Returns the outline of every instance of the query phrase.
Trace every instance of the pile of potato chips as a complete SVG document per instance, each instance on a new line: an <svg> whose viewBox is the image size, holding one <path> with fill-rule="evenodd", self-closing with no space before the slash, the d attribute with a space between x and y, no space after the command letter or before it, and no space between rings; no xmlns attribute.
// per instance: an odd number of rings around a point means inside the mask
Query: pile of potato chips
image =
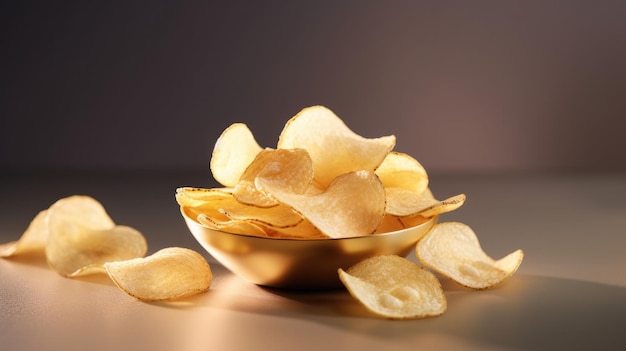
<svg viewBox="0 0 626 351"><path fill-rule="evenodd" d="M179 204L194 214L199 222L213 229L242 234L281 238L321 239L354 237L394 231L422 223L428 218L460 207L465 200L465 194L460 194L444 200L437 200L429 190L427 173L419 162L407 154L392 151L395 145L395 136L368 139L356 134L327 107L314 106L305 109L289 120L282 131L276 148L262 148L244 123L234 123L223 131L215 145L210 163L213 176L223 187L210 189L187 187L177 189L176 198Z"/></svg>
<svg viewBox="0 0 626 351"><path fill-rule="evenodd" d="M461 194L442 200L436 199L430 190L427 172L419 162L407 154L394 151L396 139L394 135L375 138L365 138L351 131L340 118L325 106L312 106L302 110L286 123L280 135L276 148L262 148L244 123L234 123L224 130L216 142L210 162L213 177L224 187L208 189L193 187L180 187L176 194L176 201L200 223L212 229L233 233L283 239L338 239L392 232L424 223L427 219L456 209L464 204L466 197ZM429 268L469 288L484 289L497 285L512 275L521 263L524 254L519 250L498 261L492 259L483 252L473 231L463 223L441 223L436 225L416 244L416 255L423 266L393 255L371 257L346 270L338 269L340 279L352 295L375 314L392 319L419 318L443 314L447 305L441 285Z"/></svg>
<svg viewBox="0 0 626 351"><path fill-rule="evenodd" d="M53 205L39 213L32 221L19 240L0 245L0 257L9 257L31 253L44 253L49 267L64 277L73 278L96 273L106 273L119 288L127 294L143 301L168 301L207 291L212 281L211 269L203 256L193 250L177 247L164 248L145 258L147 243L142 233L128 226L116 225L99 202L89 196L75 195L58 200Z"/></svg>
<svg viewBox="0 0 626 351"><path fill-rule="evenodd" d="M464 193L440 201L430 192L428 176L423 166L409 155L394 151L396 137L365 138L353 132L327 107L313 106L303 109L286 123L275 149L261 147L245 124L235 123L225 129L215 144L210 164L213 177L224 187L216 188L180 187L176 192L176 201L200 223L210 228L233 233L290 240L313 240L338 239L387 233L418 225L435 216L457 209L465 203ZM9 257L29 252L44 252L49 266L62 276L71 277L104 272L127 294L144 301L165 301L207 291L212 281L211 268L201 255L192 250L177 247L163 249L146 258L147 246L144 236L132 228L115 224L98 201L87 196L72 196L60 200L36 216L18 241L0 245L0 257ZM385 255L370 257L345 270L338 267L339 278L353 297L378 316L393 319L411 319L441 315L448 308L445 294L433 271L469 288L478 290L494 287L512 276L522 262L523 253L520 249L496 261L483 251L474 232L464 223L446 222L437 224L416 243L415 254L421 265L395 255Z"/></svg>

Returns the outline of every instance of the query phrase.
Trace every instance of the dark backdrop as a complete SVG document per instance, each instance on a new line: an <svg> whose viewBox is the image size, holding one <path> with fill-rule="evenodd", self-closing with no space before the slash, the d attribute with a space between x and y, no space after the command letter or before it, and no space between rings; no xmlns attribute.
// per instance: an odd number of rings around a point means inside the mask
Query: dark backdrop
<svg viewBox="0 0 626 351"><path fill-rule="evenodd" d="M0 7L0 170L38 169L98 170L103 169L207 169L212 146L223 129L233 122L247 122L262 146L274 146L284 122L304 107L320 103L331 108L356 132L368 137L396 134L398 141L396 149L412 155L434 172L626 171L626 143L624 139L626 108L626 1L215 1L211 2L161 1L2 1Z"/></svg>

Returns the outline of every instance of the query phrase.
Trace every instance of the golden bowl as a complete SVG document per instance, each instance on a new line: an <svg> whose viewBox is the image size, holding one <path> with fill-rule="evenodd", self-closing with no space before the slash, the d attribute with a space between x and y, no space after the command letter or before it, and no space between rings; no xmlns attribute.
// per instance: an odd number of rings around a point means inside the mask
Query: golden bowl
<svg viewBox="0 0 626 351"><path fill-rule="evenodd" d="M341 282L338 276L338 268L346 269L367 257L386 254L394 254L404 257L414 250L417 242L438 221L436 216L417 226L393 232L368 236L333 239L297 239L258 237L224 232L212 229L202 225L188 215L185 208L181 206L181 213L190 231L198 242L221 264L236 275L258 285L276 288L303 289L327 289L341 287Z"/></svg>

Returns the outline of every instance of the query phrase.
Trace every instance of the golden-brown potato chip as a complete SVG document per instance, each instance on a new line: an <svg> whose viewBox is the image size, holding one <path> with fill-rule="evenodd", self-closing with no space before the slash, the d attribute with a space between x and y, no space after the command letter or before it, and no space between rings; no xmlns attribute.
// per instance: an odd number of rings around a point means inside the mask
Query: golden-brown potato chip
<svg viewBox="0 0 626 351"><path fill-rule="evenodd" d="M418 243L416 247L416 255L420 262L456 282L464 286L474 289L486 289L498 285L513 275L523 260L523 250L518 250L497 261L488 256L481 247L477 237L473 230L465 224L457 222L443 222L435 225Z"/></svg>
<svg viewBox="0 0 626 351"><path fill-rule="evenodd" d="M228 220L219 222L214 220L215 219L204 214L199 214L196 219L201 224L206 227L216 230L230 233L264 237L268 236L268 235L264 228L259 224L249 220L242 220L228 219Z"/></svg>
<svg viewBox="0 0 626 351"><path fill-rule="evenodd" d="M348 128L343 121L328 108L321 106L312 106L302 110L288 121L279 137L277 148L282 149L288 149L301 148L307 150L313 162L316 181L323 187L328 186L335 177L347 172L361 170L374 171L383 161L386 156L394 147L396 139L394 135L370 139L360 136Z"/></svg>
<svg viewBox="0 0 626 351"><path fill-rule="evenodd" d="M252 133L246 125L242 123L234 123L224 130L216 142L212 154L210 162L210 168L215 180L227 187L234 187L245 170L255 157L262 149L255 139Z"/></svg>
<svg viewBox="0 0 626 351"><path fill-rule="evenodd" d="M88 228L75 223L67 222L51 229L51 233L46 250L46 256L49 266L59 274L70 277L84 274L86 267L93 265L100 265L106 262L130 259L144 256L147 250L147 242L141 233L131 227L118 225L112 229L102 230Z"/></svg>
<svg viewBox="0 0 626 351"><path fill-rule="evenodd" d="M180 206L189 207L196 207L204 205L211 202L218 201L231 198L233 193L233 188L211 188L211 189L192 187L181 187L176 189L175 199Z"/></svg>
<svg viewBox="0 0 626 351"><path fill-rule="evenodd" d="M93 229L110 229L115 227L115 223L110 217L101 203L89 196L81 195L73 195L58 200L49 207L47 221L49 227L54 225L58 222L63 222L65 221L78 224Z"/></svg>
<svg viewBox="0 0 626 351"><path fill-rule="evenodd" d="M36 253L44 253L45 247L48 237L48 232L46 218L48 211L46 210L41 210L30 223L26 230L18 240L0 245L0 257L10 257L23 254Z"/></svg>
<svg viewBox="0 0 626 351"><path fill-rule="evenodd" d="M425 168L416 160L407 154L393 151L388 153L383 161L375 172L378 175L386 189L391 188L400 188L410 190L416 194L420 194L427 189L429 180Z"/></svg>
<svg viewBox="0 0 626 351"><path fill-rule="evenodd" d="M466 194L459 194L440 201L426 208L419 211L418 214L424 217L430 217L452 211L457 209L463 205L466 199Z"/></svg>
<svg viewBox="0 0 626 351"><path fill-rule="evenodd" d="M270 182L274 182L287 191L295 193L304 193L313 181L313 164L308 152L302 149L265 149L259 153L246 169L234 189L234 197L240 202L261 207L275 206L278 202L257 189L254 183L256 177L262 177Z"/></svg>
<svg viewBox="0 0 626 351"><path fill-rule="evenodd" d="M390 215L402 217L407 216L416 215L422 210L438 203L438 202L434 197L430 196L428 190L421 193L417 193L413 190L397 187L386 188L385 187L386 197L386 207L385 212Z"/></svg>
<svg viewBox="0 0 626 351"><path fill-rule="evenodd" d="M294 226L281 228L272 227L268 226L264 226L267 236L275 238L305 239L325 239L330 238L323 233L308 220L304 218L301 222ZM263 226L262 224L259 226Z"/></svg>
<svg viewBox="0 0 626 351"><path fill-rule="evenodd" d="M340 279L352 296L360 302L370 311L379 316L391 319L413 319L437 316L443 314L447 307L447 301L440 283L432 273L420 266L404 258L394 255L384 255L371 257L359 262L346 271L338 269Z"/></svg>
<svg viewBox="0 0 626 351"><path fill-rule="evenodd" d="M228 218L236 220L248 220L276 228L283 228L295 226L303 220L303 217L290 206L280 203L275 206L267 208L248 205L234 201L219 208L220 212L224 213Z"/></svg>
<svg viewBox="0 0 626 351"><path fill-rule="evenodd" d="M205 292L209 289L212 281L212 273L209 265L202 255L192 250L178 247L170 247L159 251L147 257L114 262L110 262L103 264L106 271L115 284L128 295L143 301L167 301Z"/></svg>
<svg viewBox="0 0 626 351"><path fill-rule="evenodd" d="M204 220L208 221L217 225L225 224L234 220L239 220L256 222L273 227L280 228L295 226L303 219L301 215L289 206L278 202L274 206L268 207L260 207L239 202L234 196L234 193L223 193L220 195L207 197L205 200L196 200L190 201L179 196L183 193L177 193L177 201L181 204L190 204L186 206L181 205L190 217L198 219L201 214L205 216Z"/></svg>
<svg viewBox="0 0 626 351"><path fill-rule="evenodd" d="M453 196L444 200L436 200L429 188L419 194L409 189L397 187L391 188L385 188L386 194L386 213L400 217L404 217L420 215L423 217L430 217L452 211L457 209L463 205L466 199L466 194L461 194Z"/></svg>
<svg viewBox="0 0 626 351"><path fill-rule="evenodd" d="M383 219L385 206L385 194L383 186L379 179L373 172L365 171L357 171L343 174L337 177L328 187L325 192L317 195L291 193L273 183L261 178L256 178L256 184L261 190L266 192L280 201L292 207L307 219L323 233L332 238L338 238L368 235L373 233Z"/></svg>
<svg viewBox="0 0 626 351"><path fill-rule="evenodd" d="M231 219L220 210L222 204L229 202L234 201L232 191L226 191L222 189L210 189L186 187L184 188L178 188L175 195L175 199L181 207L185 209L187 215L191 218L197 219L200 214L208 217L213 222L226 222Z"/></svg>
<svg viewBox="0 0 626 351"><path fill-rule="evenodd" d="M94 270L85 268L92 265L100 265L106 262L127 259L144 256L147 250L147 243L142 234L133 228L125 226L116 226L98 201L88 196L71 196L59 200L48 209L47 222L49 233L45 250L47 262L52 269L61 275L69 277L83 274Z"/></svg>
<svg viewBox="0 0 626 351"><path fill-rule="evenodd" d="M183 207L188 216L199 221L199 217L205 217L204 219L212 223L217 224L227 223L233 220L221 211L220 212L220 208L213 203L208 203L204 205L196 207Z"/></svg>

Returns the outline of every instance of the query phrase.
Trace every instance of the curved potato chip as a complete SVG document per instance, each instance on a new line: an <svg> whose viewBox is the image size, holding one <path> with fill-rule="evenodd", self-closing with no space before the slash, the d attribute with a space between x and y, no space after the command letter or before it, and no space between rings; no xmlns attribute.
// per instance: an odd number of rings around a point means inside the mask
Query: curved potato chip
<svg viewBox="0 0 626 351"><path fill-rule="evenodd" d="M221 223L226 223L232 220L239 220L259 222L277 228L284 227L295 226L303 219L301 215L295 211L289 206L276 202L275 206L267 207L260 207L239 202L232 193L224 193L221 195L214 196L204 201L200 200L189 201L180 199L177 192L177 202L184 203L194 204L191 206L180 205L184 207L191 218L197 218L201 214L207 217L205 219L217 225Z"/></svg>
<svg viewBox="0 0 626 351"><path fill-rule="evenodd" d="M204 214L198 215L196 220L201 224L209 228L216 230L230 233L247 235L264 237L268 236L265 230L259 225L251 221L247 220L234 220L230 219L226 221L222 222L218 222L214 220L210 217Z"/></svg>
<svg viewBox="0 0 626 351"><path fill-rule="evenodd" d="M243 204L234 201L231 203L225 204L225 206L218 208L220 212L225 214L228 218L236 220L249 220L276 228L283 228L295 226L303 220L303 217L289 206L281 203L275 206L267 208Z"/></svg>
<svg viewBox="0 0 626 351"><path fill-rule="evenodd" d="M466 198L466 194L459 194L443 200L437 200L428 188L421 193L417 193L409 189L395 187L390 188L385 188L387 201L385 210L387 214L404 217L420 215L424 217L430 217L455 210L464 204Z"/></svg>
<svg viewBox="0 0 626 351"><path fill-rule="evenodd" d="M63 276L70 277L93 271L85 267L92 265L98 265L109 261L122 260L144 256L147 250L147 242L141 233L131 227L115 225L99 202L89 196L72 196L59 200L48 209L47 222L49 234L45 250L47 262L52 269Z"/></svg>
<svg viewBox="0 0 626 351"><path fill-rule="evenodd" d="M385 188L401 188L410 190L418 194L420 194L427 189L429 180L425 168L415 159L407 154L393 151L386 155L386 156L381 164L375 171L381 180Z"/></svg>
<svg viewBox="0 0 626 351"><path fill-rule="evenodd" d="M167 301L205 292L209 289L212 281L212 274L210 266L203 256L193 250L177 247L170 247L158 251L148 257L105 263L104 268L115 284L128 295L143 301Z"/></svg>
<svg viewBox="0 0 626 351"><path fill-rule="evenodd" d="M48 232L46 218L48 210L41 210L30 223L26 230L18 240L0 245L0 257L10 257L18 255L30 253L45 252L45 247L48 237Z"/></svg>
<svg viewBox="0 0 626 351"><path fill-rule="evenodd" d="M203 208L183 207L188 217L194 219L199 222L202 220L200 220L201 216L203 221L207 222L201 224L211 228L216 229L215 226L225 224L234 221L224 214L219 212L219 208L211 209Z"/></svg>
<svg viewBox="0 0 626 351"><path fill-rule="evenodd" d="M205 217L212 223L218 224L233 221L227 215L220 211L220 208L216 206L215 207L207 205L196 207L186 207L182 206L186 212L189 217L197 220L201 216Z"/></svg>
<svg viewBox="0 0 626 351"><path fill-rule="evenodd" d="M438 202L434 197L430 196L428 191L417 193L415 191L408 189L396 187L389 188L385 187L386 197L386 207L385 211L387 214L401 217L414 215L418 213L422 210L438 203Z"/></svg>
<svg viewBox="0 0 626 351"><path fill-rule="evenodd" d="M340 279L351 295L373 313L379 316L392 319L413 319L437 316L443 314L447 308L447 301L440 283L434 275L424 268L406 259L396 255L385 255L371 257L359 262L346 271L338 269Z"/></svg>
<svg viewBox="0 0 626 351"><path fill-rule="evenodd" d="M416 247L416 256L422 263L458 283L464 286L474 289L486 289L498 285L513 275L523 260L523 250L518 250L497 261L488 256L482 249L476 235L472 229L465 224L457 222L443 222L435 225L418 243Z"/></svg>
<svg viewBox="0 0 626 351"><path fill-rule="evenodd" d="M115 227L115 223L109 216L102 204L90 196L80 195L73 195L58 200L50 206L47 220L49 226L51 222L68 221L93 229L110 229Z"/></svg>
<svg viewBox="0 0 626 351"><path fill-rule="evenodd" d="M234 189L234 196L237 200L246 204L254 205L262 207L267 207L276 205L277 201L257 189L254 183L256 177L262 177L277 184L289 192L302 193L308 189L313 180L313 164L308 152L302 149L265 149L257 154L255 158L246 169Z"/></svg>
<svg viewBox="0 0 626 351"><path fill-rule="evenodd" d="M395 146L396 139L394 135L368 139L357 134L347 127L344 122L329 109L323 106L312 106L302 110L287 122L279 137L277 148L282 149L288 149L301 148L307 150L313 160L315 180L323 187L328 186L334 178L341 174L352 171L363 170L374 171L383 161L385 157Z"/></svg>
<svg viewBox="0 0 626 351"><path fill-rule="evenodd" d="M211 188L211 189L192 187L181 187L176 189L175 199L180 206L193 207L201 206L209 202L218 201L232 197L233 188Z"/></svg>
<svg viewBox="0 0 626 351"><path fill-rule="evenodd" d="M223 222L231 220L219 210L221 205L230 201L234 201L232 192L221 189L210 189L186 187L184 188L178 188L175 195L175 199L180 206L185 209L189 217L192 218L197 219L198 215L202 214L210 218L214 222Z"/></svg>
<svg viewBox="0 0 626 351"><path fill-rule="evenodd" d="M255 157L262 149L255 139L252 133L246 125L242 123L234 123L225 129L215 143L210 162L210 169L215 180L227 187L234 187L245 170Z"/></svg>
<svg viewBox="0 0 626 351"><path fill-rule="evenodd" d="M430 217L452 211L457 209L463 205L466 199L466 194L459 194L440 201L426 208L419 211L418 214L424 217Z"/></svg>
<svg viewBox="0 0 626 351"><path fill-rule="evenodd" d="M51 268L62 276L71 277L82 275L91 270L88 266L95 265L100 265L106 262L130 259L144 256L147 251L147 243L142 234L133 228L119 225L111 229L93 229L85 227L77 223L65 222L54 224L50 229L50 237L45 250L48 263Z"/></svg>
<svg viewBox="0 0 626 351"><path fill-rule="evenodd" d="M308 220L304 218L301 222L294 226L289 227L279 228L264 226L267 233L267 236L275 238L307 239L325 239L330 238L323 233Z"/></svg>
<svg viewBox="0 0 626 351"><path fill-rule="evenodd" d="M385 194L383 186L379 179L373 172L365 171L357 171L343 174L335 178L325 191L319 195L290 193L264 178L256 178L257 187L284 203L292 207L307 219L323 233L332 238L338 238L368 235L373 233L383 219L385 206Z"/></svg>
<svg viewBox="0 0 626 351"><path fill-rule="evenodd" d="M214 198L214 197L227 196L233 192L233 187L224 187L210 188L210 189L198 187L184 186L186 187L180 187L176 189L176 194L181 194L189 198L201 200L205 199L210 200Z"/></svg>
<svg viewBox="0 0 626 351"><path fill-rule="evenodd" d="M106 273L106 272L104 268L104 263L94 263L82 267L67 276L69 278L75 278L83 276L102 273Z"/></svg>
<svg viewBox="0 0 626 351"><path fill-rule="evenodd" d="M414 215L421 209L431 206L437 202L428 188L429 179L425 169L417 160L405 153L394 152L390 152L385 158L375 172L384 184L387 198L386 213L398 217Z"/></svg>

